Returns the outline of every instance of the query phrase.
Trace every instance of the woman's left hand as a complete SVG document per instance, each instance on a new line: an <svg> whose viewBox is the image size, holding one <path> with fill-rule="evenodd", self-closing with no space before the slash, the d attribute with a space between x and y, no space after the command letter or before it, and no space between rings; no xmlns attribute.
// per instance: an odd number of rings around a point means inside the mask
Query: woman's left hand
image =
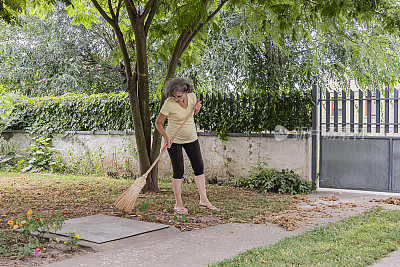
<svg viewBox="0 0 400 267"><path fill-rule="evenodd" d="M198 99L196 103L194 106L195 111L196 113L199 112L202 105L200 101Z"/></svg>

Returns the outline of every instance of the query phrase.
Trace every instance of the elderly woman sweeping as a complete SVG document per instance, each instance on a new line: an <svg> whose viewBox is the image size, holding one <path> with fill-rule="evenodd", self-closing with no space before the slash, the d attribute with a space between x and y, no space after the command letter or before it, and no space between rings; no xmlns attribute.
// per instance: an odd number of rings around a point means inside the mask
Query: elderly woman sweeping
<svg viewBox="0 0 400 267"><path fill-rule="evenodd" d="M192 111L196 114L200 111L201 103L196 97L193 91L193 85L190 80L182 78L176 78L167 82L164 87L163 93L168 97L165 101L156 120L156 128L164 138L172 165L173 171L172 185L175 198L175 205L174 210L180 214L188 214L188 210L184 207L181 196L181 186L184 173L184 165L182 149L184 149L189 159L195 175L195 181L199 192L200 198L199 205L203 208L220 211L219 209L212 205L207 197L203 162ZM185 124L175 136L172 143L171 138L189 115L191 114ZM168 124L166 132L162 125L167 117L168 118Z"/></svg>

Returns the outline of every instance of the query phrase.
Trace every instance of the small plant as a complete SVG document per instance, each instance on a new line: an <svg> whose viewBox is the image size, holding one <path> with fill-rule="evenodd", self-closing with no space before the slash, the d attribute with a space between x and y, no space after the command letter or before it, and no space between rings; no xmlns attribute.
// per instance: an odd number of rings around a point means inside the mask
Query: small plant
<svg viewBox="0 0 400 267"><path fill-rule="evenodd" d="M186 221L187 220L187 216L185 214L181 214L181 217L182 221ZM178 217L179 213L178 215L175 211L174 216L172 219L176 221L177 219L178 221Z"/></svg>
<svg viewBox="0 0 400 267"><path fill-rule="evenodd" d="M147 202L145 202L141 204L139 208L140 212L141 210L142 212L147 214L148 211L150 207L150 204Z"/></svg>
<svg viewBox="0 0 400 267"><path fill-rule="evenodd" d="M37 137L39 138L31 138L35 143L23 151L28 152L28 156L21 155L14 152L10 152L0 159L0 164L5 170L12 171L10 170L25 172L38 172L44 170L54 172L66 172L67 167L53 147L50 147L50 142L51 138Z"/></svg>
<svg viewBox="0 0 400 267"><path fill-rule="evenodd" d="M145 218L149 217L149 213L148 212L150 208L150 206L154 206L154 203L151 203L151 204L148 202L143 202L139 207L139 209L142 213L144 215L138 215L138 218L144 217Z"/></svg>
<svg viewBox="0 0 400 267"><path fill-rule="evenodd" d="M61 229L64 219L60 213L56 213L49 218L45 219L40 217L40 215L38 214L33 215L33 211L29 210L25 214L17 216L20 217L15 222L11 220L7 223L12 226L14 230L20 228L22 234L27 237L32 236L34 232L36 234L34 236L40 239L44 239L44 234L49 232L50 229L52 229L56 232L57 230Z"/></svg>
<svg viewBox="0 0 400 267"><path fill-rule="evenodd" d="M54 148L49 147L51 138L39 137L41 138L33 138L34 143L24 151L29 153L29 158L26 160L27 166L20 171L24 172L38 172L42 170L51 169L54 164L53 158Z"/></svg>
<svg viewBox="0 0 400 267"><path fill-rule="evenodd" d="M305 194L310 193L313 189L312 183L309 181L304 181L296 174L291 170L290 171L286 169L279 171L275 169L271 169L267 168L265 163L260 163L251 171L251 175L248 177L243 177L235 181L235 186L242 187L259 190L262 192L272 192L284 194Z"/></svg>
<svg viewBox="0 0 400 267"><path fill-rule="evenodd" d="M64 245L65 245L71 250L75 249L77 248L80 236L75 231L71 231L68 236L70 238L66 241L64 241Z"/></svg>
<svg viewBox="0 0 400 267"><path fill-rule="evenodd" d="M61 229L64 219L58 212L47 219L41 218L39 214L34 215L32 210L28 210L25 214L19 215L17 220L10 220L6 223L14 230L21 229L17 232L11 231L0 231L0 256L11 259L23 259L28 256L32 255L37 256L41 253L40 247L45 247L49 241L44 236L45 233L49 233L49 229L54 229L54 231Z"/></svg>

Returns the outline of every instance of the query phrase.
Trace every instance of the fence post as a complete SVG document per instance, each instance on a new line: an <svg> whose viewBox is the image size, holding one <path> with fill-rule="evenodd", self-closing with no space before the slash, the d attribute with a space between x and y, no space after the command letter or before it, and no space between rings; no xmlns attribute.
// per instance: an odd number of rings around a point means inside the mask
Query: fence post
<svg viewBox="0 0 400 267"><path fill-rule="evenodd" d="M317 111L318 113L318 108L317 108L319 103L318 94L318 87L315 83L312 87L312 98L314 105L312 111L312 129L311 133L312 149L311 163L312 167L311 173L312 183L315 186L317 186L316 181L317 183L317 173L318 155L317 150L318 152L317 145L318 140L317 138L318 116Z"/></svg>

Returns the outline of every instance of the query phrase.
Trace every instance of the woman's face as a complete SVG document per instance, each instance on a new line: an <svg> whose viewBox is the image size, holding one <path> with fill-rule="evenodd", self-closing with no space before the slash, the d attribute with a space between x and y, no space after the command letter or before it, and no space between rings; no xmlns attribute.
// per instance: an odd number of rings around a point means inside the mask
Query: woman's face
<svg viewBox="0 0 400 267"><path fill-rule="evenodd" d="M186 94L186 92L182 92L178 91L174 93L173 96L175 101L178 102L184 102Z"/></svg>

